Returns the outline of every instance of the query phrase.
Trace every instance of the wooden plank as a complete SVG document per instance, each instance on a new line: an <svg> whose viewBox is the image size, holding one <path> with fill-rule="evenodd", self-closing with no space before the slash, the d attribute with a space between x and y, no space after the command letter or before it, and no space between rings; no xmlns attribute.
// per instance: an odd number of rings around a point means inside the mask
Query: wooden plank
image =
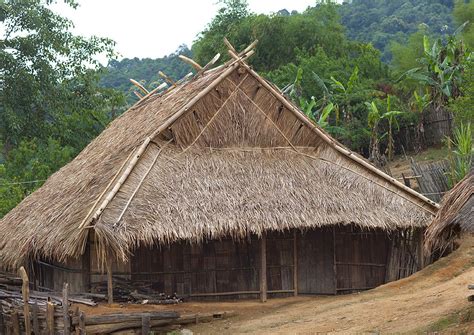
<svg viewBox="0 0 474 335"><path fill-rule="evenodd" d="M221 292L203 293L199 293L188 295L191 297L204 297L229 296L236 295L255 294L261 294L261 291L237 291L233 292Z"/></svg>
<svg viewBox="0 0 474 335"><path fill-rule="evenodd" d="M22 265L19 270L20 277L22 278L22 294L24 307L23 309L25 325L25 330L26 334L31 334L31 324L29 308L29 279L25 269Z"/></svg>
<svg viewBox="0 0 474 335"><path fill-rule="evenodd" d="M265 231L262 235L261 239L260 252L261 259L260 278L260 282L261 302L266 302L267 298L267 278L266 245L266 234Z"/></svg>

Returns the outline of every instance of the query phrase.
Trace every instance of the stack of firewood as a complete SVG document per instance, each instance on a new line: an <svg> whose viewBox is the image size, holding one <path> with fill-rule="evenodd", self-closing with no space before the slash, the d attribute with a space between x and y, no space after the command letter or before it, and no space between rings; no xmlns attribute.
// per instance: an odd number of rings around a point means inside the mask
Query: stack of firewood
<svg viewBox="0 0 474 335"><path fill-rule="evenodd" d="M150 283L142 282L131 282L118 278L114 278L113 287L113 296L115 302L123 302L147 304L175 304L183 302L183 298L178 296L176 293L170 294L155 291L152 287ZM103 299L105 302L107 291L107 282L97 282L92 284L92 290L96 296L94 300L98 301Z"/></svg>

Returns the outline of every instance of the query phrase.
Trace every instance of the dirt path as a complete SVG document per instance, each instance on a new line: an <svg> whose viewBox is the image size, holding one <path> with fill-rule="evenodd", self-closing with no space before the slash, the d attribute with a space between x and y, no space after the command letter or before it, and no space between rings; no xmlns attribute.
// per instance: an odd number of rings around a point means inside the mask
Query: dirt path
<svg viewBox="0 0 474 335"><path fill-rule="evenodd" d="M231 334L244 333L272 334L279 333L397 333L424 333L431 330L443 330L449 333L459 333L474 334L474 311L473 304L468 302L466 298L469 294L466 285L474 283L474 238L467 238L456 252L412 276L403 280L388 284L371 291L353 295L330 297L305 297L271 300L265 304L254 302L244 302L209 304L197 304L202 306L211 305L215 309L233 310L238 313L236 317L207 324L197 325L189 328L196 333L227 333Z"/></svg>

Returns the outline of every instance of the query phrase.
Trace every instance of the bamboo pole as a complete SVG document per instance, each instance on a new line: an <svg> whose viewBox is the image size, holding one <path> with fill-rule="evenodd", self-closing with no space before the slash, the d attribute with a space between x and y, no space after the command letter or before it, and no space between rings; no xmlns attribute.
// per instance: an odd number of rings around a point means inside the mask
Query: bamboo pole
<svg viewBox="0 0 474 335"><path fill-rule="evenodd" d="M171 141L170 139L163 147L161 147L158 151L149 167L142 177L140 181L136 187L134 191L128 200L114 225L115 226L117 226L120 221L137 193L146 178L152 169L163 150Z"/></svg>
<svg viewBox="0 0 474 335"><path fill-rule="evenodd" d="M25 325L25 330L26 334L31 334L31 324L29 308L29 279L25 269L22 265L19 270L20 277L22 278L22 292L24 308L23 309Z"/></svg>
<svg viewBox="0 0 474 335"><path fill-rule="evenodd" d="M135 154L131 160L121 176L110 192L109 192L100 206L92 217L90 221L92 222L96 220L114 197L121 187L125 182L130 174L143 153L146 149L151 140L151 137L147 137Z"/></svg>
<svg viewBox="0 0 474 335"><path fill-rule="evenodd" d="M84 219L83 220L79 226L79 228L84 228L88 219L97 205L110 187L116 180L120 173L127 163L135 150L134 148L129 154L120 167L116 173L107 185L106 187L96 200Z"/></svg>
<svg viewBox="0 0 474 335"><path fill-rule="evenodd" d="M178 57L183 61L189 65L191 65L196 71L200 71L202 68L202 66L200 65L192 59L187 57L183 55L179 55Z"/></svg>
<svg viewBox="0 0 474 335"><path fill-rule="evenodd" d="M262 235L261 239L260 252L261 263L260 276L260 298L261 302L266 302L267 300L267 276L266 269L267 265L266 258L266 234L265 231Z"/></svg>
<svg viewBox="0 0 474 335"><path fill-rule="evenodd" d="M297 231L298 230L294 229L293 234L294 235L293 240L293 271L294 291L294 296L298 296L298 259L297 254L298 256L297 249Z"/></svg>
<svg viewBox="0 0 474 335"><path fill-rule="evenodd" d="M133 91L133 92L135 95L139 100L143 99L144 96L143 96L139 93L137 91Z"/></svg>
<svg viewBox="0 0 474 335"><path fill-rule="evenodd" d="M327 134L316 126L309 120L292 104L282 96L281 92L279 92L271 85L257 74L249 65L244 62L238 62L243 66L252 74L257 81L258 81L269 91L286 107L294 113L296 117L316 133L325 142L331 147L340 153L366 168L373 173L379 176L429 205L437 210L440 205L434 202L410 188L404 185L394 178L387 175L349 150L343 147L334 140L330 138ZM423 207L424 208L434 215L436 213L432 209Z"/></svg>
<svg viewBox="0 0 474 335"><path fill-rule="evenodd" d="M149 92L146 88L137 81L133 79L130 79L130 82L141 90L144 94L148 94Z"/></svg>
<svg viewBox="0 0 474 335"><path fill-rule="evenodd" d="M219 53L215 55L214 58L203 67L202 68L196 75L196 77L199 77L201 75L213 65L217 62L221 55L220 53Z"/></svg>
<svg viewBox="0 0 474 335"><path fill-rule="evenodd" d="M160 71L158 72L159 76L160 76L167 82L172 86L176 86L175 80L174 82L169 76L167 76L164 72Z"/></svg>

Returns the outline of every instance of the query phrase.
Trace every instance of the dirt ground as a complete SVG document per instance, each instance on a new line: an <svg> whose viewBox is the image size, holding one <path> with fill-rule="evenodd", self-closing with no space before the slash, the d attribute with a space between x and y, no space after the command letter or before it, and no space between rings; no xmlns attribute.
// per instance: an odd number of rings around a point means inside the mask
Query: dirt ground
<svg viewBox="0 0 474 335"><path fill-rule="evenodd" d="M408 278L382 286L376 289L358 294L335 296L300 297L280 299L271 299L263 304L255 300L213 303L193 302L170 306L135 305L126 307L135 310L174 310L184 314L188 313L228 311L236 312L235 316L222 320L194 325L186 327L196 334L229 334L252 333L264 334L289 333L309 334L318 333L342 333L346 334L361 333L377 334L396 333L419 333L474 334L474 303L467 302L467 297L471 292L467 288L467 284L474 284L474 236L464 238L460 248L452 254L431 265L420 272ZM87 309L86 314L90 314L123 311L125 307L118 305L109 307L103 306Z"/></svg>

